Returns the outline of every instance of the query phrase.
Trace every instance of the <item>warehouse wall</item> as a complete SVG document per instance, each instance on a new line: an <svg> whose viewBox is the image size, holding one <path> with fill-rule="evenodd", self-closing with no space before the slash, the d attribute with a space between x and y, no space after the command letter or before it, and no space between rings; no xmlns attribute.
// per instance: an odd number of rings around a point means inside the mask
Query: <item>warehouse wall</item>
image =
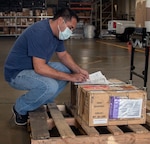
<svg viewBox="0 0 150 144"><path fill-rule="evenodd" d="M118 7L117 14L118 18L123 19L132 20L130 19L135 18L135 0L117 0L117 9Z"/></svg>

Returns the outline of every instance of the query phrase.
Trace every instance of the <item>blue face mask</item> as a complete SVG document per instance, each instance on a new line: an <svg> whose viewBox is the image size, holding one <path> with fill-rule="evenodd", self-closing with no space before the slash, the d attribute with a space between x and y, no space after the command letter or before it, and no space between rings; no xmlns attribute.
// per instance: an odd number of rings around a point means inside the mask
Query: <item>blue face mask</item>
<svg viewBox="0 0 150 144"><path fill-rule="evenodd" d="M65 30L63 31L61 31L59 26L58 24L59 36L60 41L61 40L65 40L69 38L72 34L72 31L66 26Z"/></svg>

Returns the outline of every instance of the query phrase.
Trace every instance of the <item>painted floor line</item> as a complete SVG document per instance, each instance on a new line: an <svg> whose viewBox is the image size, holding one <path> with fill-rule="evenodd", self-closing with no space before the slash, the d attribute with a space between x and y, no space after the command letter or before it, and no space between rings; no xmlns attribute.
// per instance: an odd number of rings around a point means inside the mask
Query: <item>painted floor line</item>
<svg viewBox="0 0 150 144"><path fill-rule="evenodd" d="M120 48L129 50L128 49L128 47L123 46L111 43L100 41L96 41L96 42L108 45L114 46ZM143 53L145 52L142 50L136 49L135 51Z"/></svg>

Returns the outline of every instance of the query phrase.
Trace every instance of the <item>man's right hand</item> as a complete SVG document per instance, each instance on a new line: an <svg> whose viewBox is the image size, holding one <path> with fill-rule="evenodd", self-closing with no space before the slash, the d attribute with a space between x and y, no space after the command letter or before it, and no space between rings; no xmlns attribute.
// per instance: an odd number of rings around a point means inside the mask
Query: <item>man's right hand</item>
<svg viewBox="0 0 150 144"><path fill-rule="evenodd" d="M85 82L87 80L87 76L83 74L79 73L74 73L76 74L70 74L71 76L71 80L69 81L74 82Z"/></svg>

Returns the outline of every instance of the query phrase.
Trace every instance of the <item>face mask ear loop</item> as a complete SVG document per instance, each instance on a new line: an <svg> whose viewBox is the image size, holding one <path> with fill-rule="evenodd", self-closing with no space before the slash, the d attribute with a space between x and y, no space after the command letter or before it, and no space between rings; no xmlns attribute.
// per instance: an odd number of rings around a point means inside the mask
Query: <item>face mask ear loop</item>
<svg viewBox="0 0 150 144"><path fill-rule="evenodd" d="M60 29L59 25L57 26L59 31L60 31Z"/></svg>
<svg viewBox="0 0 150 144"><path fill-rule="evenodd" d="M59 32L63 32L60 30L60 26L58 24L58 28ZM65 22L63 18L63 21L65 25L66 28L67 26Z"/></svg>
<svg viewBox="0 0 150 144"><path fill-rule="evenodd" d="M61 35L64 37L62 34L61 29L60 31L60 26L58 24L57 28L58 26L59 34L59 38L60 36Z"/></svg>
<svg viewBox="0 0 150 144"><path fill-rule="evenodd" d="M63 21L65 25L65 27L68 27L66 24L65 20L63 18Z"/></svg>
<svg viewBox="0 0 150 144"><path fill-rule="evenodd" d="M63 20L63 21L66 27L66 23L64 19Z"/></svg>

